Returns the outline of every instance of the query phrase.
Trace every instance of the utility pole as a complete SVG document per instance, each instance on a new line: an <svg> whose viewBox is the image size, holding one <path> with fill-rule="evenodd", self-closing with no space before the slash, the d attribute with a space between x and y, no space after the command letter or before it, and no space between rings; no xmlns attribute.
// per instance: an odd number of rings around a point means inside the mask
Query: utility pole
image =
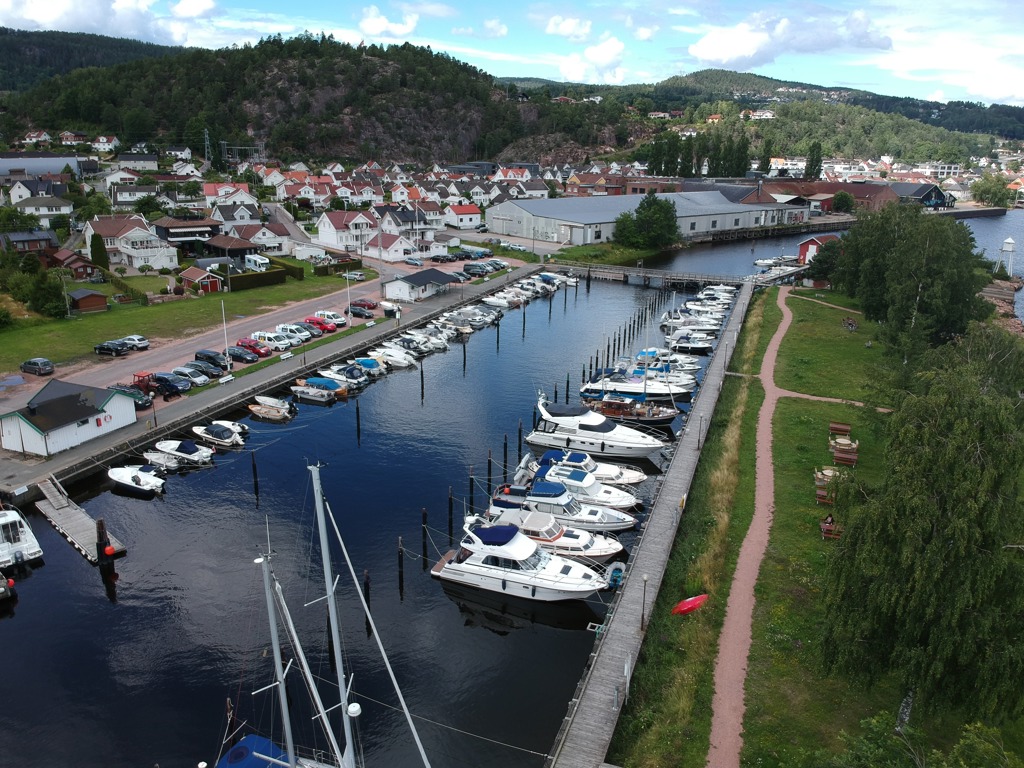
<svg viewBox="0 0 1024 768"><path fill-rule="evenodd" d="M211 155L212 153L208 128L204 127L203 131L204 141L204 158L207 163L211 163Z"/></svg>

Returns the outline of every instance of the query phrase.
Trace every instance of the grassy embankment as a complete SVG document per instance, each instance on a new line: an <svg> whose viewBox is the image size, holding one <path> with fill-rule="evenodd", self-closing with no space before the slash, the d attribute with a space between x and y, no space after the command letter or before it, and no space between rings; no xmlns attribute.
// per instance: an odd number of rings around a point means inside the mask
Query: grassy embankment
<svg viewBox="0 0 1024 768"><path fill-rule="evenodd" d="M742 765L773 766L819 766L818 750L839 750L839 731L858 733L860 720L882 710L896 711L903 694L889 681L866 690L851 686L845 679L822 675L817 650L823 616L819 599L825 589L825 563L838 542L821 540L817 525L826 512L814 502L813 468L832 463L827 448L828 421L849 421L860 444L859 478L870 484L881 479L885 415L872 408L783 397L774 417L775 514L769 547L759 577L746 695ZM728 378L705 447L663 588L656 605L631 690L609 757L611 762L632 768L652 766L703 767L708 749L715 656L731 578L753 505L754 443L757 411L763 399L757 379ZM874 367L883 350L864 325L854 334L842 328L844 311L791 297L794 320L781 347L775 375L776 385L792 391L867 402L869 406L883 406L871 385ZM738 373L755 373L781 317L773 290L752 305L733 364ZM970 713L956 713L917 722L935 748L947 748ZM683 618L669 615L671 607L679 598L705 591L712 597L702 610ZM1008 748L1020 753L1024 738L1024 721L1003 726L1002 734Z"/></svg>

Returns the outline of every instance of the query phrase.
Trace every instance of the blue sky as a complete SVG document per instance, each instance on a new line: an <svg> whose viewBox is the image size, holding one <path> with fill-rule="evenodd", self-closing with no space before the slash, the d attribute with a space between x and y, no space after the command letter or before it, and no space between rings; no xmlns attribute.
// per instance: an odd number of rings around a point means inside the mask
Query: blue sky
<svg viewBox="0 0 1024 768"><path fill-rule="evenodd" d="M214 48L254 42L267 35L327 32L342 42L428 45L496 76L534 76L559 81L616 84L659 81L671 76L716 67L826 86L859 88L887 95L1024 105L1024 45L1020 34L1022 13L1019 3L1006 0L975 0L971 3L923 3L918 0L831 0L824 2L753 3L742 0L563 0L515 3L422 1L414 2L305 1L291 4L257 0L0 0L0 27L92 32L162 43Z"/></svg>

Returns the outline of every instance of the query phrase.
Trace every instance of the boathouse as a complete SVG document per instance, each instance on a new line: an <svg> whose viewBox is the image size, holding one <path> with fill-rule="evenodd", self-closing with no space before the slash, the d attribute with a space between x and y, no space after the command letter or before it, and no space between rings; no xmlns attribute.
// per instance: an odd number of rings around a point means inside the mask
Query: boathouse
<svg viewBox="0 0 1024 768"><path fill-rule="evenodd" d="M456 281L449 274L435 268L429 268L410 274L397 276L383 285L384 297L389 300L400 301L419 301L447 291L449 284Z"/></svg>
<svg viewBox="0 0 1024 768"><path fill-rule="evenodd" d="M30 400L26 407L0 416L0 446L7 450L47 457L72 448L136 422L135 402L129 395L116 391L52 379Z"/></svg>

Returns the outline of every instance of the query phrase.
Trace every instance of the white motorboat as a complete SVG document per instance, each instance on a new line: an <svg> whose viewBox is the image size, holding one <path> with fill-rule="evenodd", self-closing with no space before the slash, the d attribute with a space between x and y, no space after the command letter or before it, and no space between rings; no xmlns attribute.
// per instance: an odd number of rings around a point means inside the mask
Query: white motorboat
<svg viewBox="0 0 1024 768"><path fill-rule="evenodd" d="M679 338L671 344L671 349L678 352L701 355L707 355L714 349L710 340L695 338Z"/></svg>
<svg viewBox="0 0 1024 768"><path fill-rule="evenodd" d="M43 552L36 538L28 521L19 508L5 502L0 505L0 568L25 565L42 560Z"/></svg>
<svg viewBox="0 0 1024 768"><path fill-rule="evenodd" d="M449 348L447 338L440 335L435 335L420 329L406 329L405 336L428 347L430 351L447 351Z"/></svg>
<svg viewBox="0 0 1024 768"><path fill-rule="evenodd" d="M604 484L597 480L595 476L581 469L557 465L545 465L532 472L526 466L514 476L515 482L524 484L532 478L535 482L544 481L560 483L582 504L619 509L627 511L642 506L641 500L630 492L617 486Z"/></svg>
<svg viewBox="0 0 1024 768"><path fill-rule="evenodd" d="M303 401L312 403L323 404L333 403L338 399L332 391L304 385L295 385L289 388L295 397Z"/></svg>
<svg viewBox="0 0 1024 768"><path fill-rule="evenodd" d="M387 374L386 364L379 359L369 356L363 356L348 360L350 364L358 365L368 377L372 379L381 377Z"/></svg>
<svg viewBox="0 0 1024 768"><path fill-rule="evenodd" d="M402 350L382 346L369 351L368 355L384 362L391 367L402 368L415 367L415 361L413 357Z"/></svg>
<svg viewBox="0 0 1024 768"><path fill-rule="evenodd" d="M146 495L151 497L164 491L165 480L160 474L159 468L151 464L143 465L129 465L109 468L107 472L108 477L117 485L118 489L133 495Z"/></svg>
<svg viewBox="0 0 1024 768"><path fill-rule="evenodd" d="M670 370L692 371L701 368L698 357L673 352L669 349L664 347L650 347L641 350L636 356L636 366L654 369L658 369L667 365Z"/></svg>
<svg viewBox="0 0 1024 768"><path fill-rule="evenodd" d="M431 570L432 575L441 579L500 593L543 602L586 598L609 587L608 579L597 571L583 564L546 551L514 525L488 525L483 518L472 516L467 518L464 527L465 534L458 550L449 551Z"/></svg>
<svg viewBox="0 0 1024 768"><path fill-rule="evenodd" d="M241 422L226 420L214 420L211 424L222 426L240 435L244 438L248 436L249 432L249 426Z"/></svg>
<svg viewBox="0 0 1024 768"><path fill-rule="evenodd" d="M540 392L537 407L541 417L540 421L526 438L527 443L548 448L562 448L583 451L602 456L627 458L647 456L665 447L665 441L631 428L616 423L582 405L561 405L549 402L545 394Z"/></svg>
<svg viewBox="0 0 1024 768"><path fill-rule="evenodd" d="M287 411L294 409L293 403L283 399L262 395L257 395L255 398L257 404L269 407Z"/></svg>
<svg viewBox="0 0 1024 768"><path fill-rule="evenodd" d="M674 379L654 375L650 372L640 375L634 375L630 372L616 370L610 373L596 372L579 390L580 397L587 399L601 399L608 394L638 397L642 397L651 402L662 402L685 403L690 402L695 382L693 378L685 374L680 374Z"/></svg>
<svg viewBox="0 0 1024 768"><path fill-rule="evenodd" d="M782 266L790 263L796 261L796 257L790 257L783 254L776 257L772 257L755 259L753 263L755 266L767 268Z"/></svg>
<svg viewBox="0 0 1024 768"><path fill-rule="evenodd" d="M709 333L717 332L721 327L722 323L718 320L708 317L700 317L683 310L671 310L663 314L660 323L661 327L676 328L691 328Z"/></svg>
<svg viewBox="0 0 1024 768"><path fill-rule="evenodd" d="M323 390L333 397L327 399L344 399L350 391L348 385L336 379L318 376L310 376L305 378L297 378L294 386L290 388L294 395L297 396L301 393L296 392L296 387L308 389ZM302 399L314 402L319 401L319 396L311 395Z"/></svg>
<svg viewBox="0 0 1024 768"><path fill-rule="evenodd" d="M689 313L699 318L707 318L721 325L724 321L727 309L715 304L710 304L705 302L691 301L687 301L684 306Z"/></svg>
<svg viewBox="0 0 1024 768"><path fill-rule="evenodd" d="M360 365L352 364L344 363L346 364L336 364L324 369L319 369L317 372L319 376L337 381L343 384L350 390L359 389L366 387L370 381L369 377Z"/></svg>
<svg viewBox="0 0 1024 768"><path fill-rule="evenodd" d="M556 464L584 470L592 474L602 483L620 485L635 485L647 481L647 475L638 467L613 463L597 462L586 452L561 450L548 450L537 459L529 452L524 457L525 462L529 456L529 464L535 472L539 466Z"/></svg>
<svg viewBox="0 0 1024 768"><path fill-rule="evenodd" d="M212 461L215 449L199 445L191 440L165 440L157 442L154 446L157 450L175 457L188 464L206 464Z"/></svg>
<svg viewBox="0 0 1024 768"><path fill-rule="evenodd" d="M240 433L234 431L225 425L219 424L212 424L208 425L196 425L192 427L192 431L200 438L212 444L225 447L240 446L244 445L244 440Z"/></svg>
<svg viewBox="0 0 1024 768"><path fill-rule="evenodd" d="M723 284L717 284L715 285L710 285L706 287L708 290L712 290L718 292L730 294L735 294L739 289L735 286Z"/></svg>
<svg viewBox="0 0 1024 768"><path fill-rule="evenodd" d="M564 557L590 562L602 563L621 554L624 550L623 545L612 535L593 532L567 527L559 522L549 513L531 511L520 508L505 508L498 518L491 520L496 524L505 524L516 525L524 534L538 543L541 548Z"/></svg>
<svg viewBox="0 0 1024 768"><path fill-rule="evenodd" d="M695 341L701 341L711 343L716 337L712 335L692 328L675 328L670 334L665 336L665 342L670 347L676 342L680 340Z"/></svg>
<svg viewBox="0 0 1024 768"><path fill-rule="evenodd" d="M636 526L636 518L621 510L584 503L575 498L561 483L546 481L536 481L523 485L507 483L498 486L492 496L488 512L488 517L497 517L504 509L518 508L552 514L559 521L574 528L600 532L630 530Z"/></svg>
<svg viewBox="0 0 1024 768"><path fill-rule="evenodd" d="M154 466L165 472L175 472L182 468L182 462L177 458L161 451L154 450L152 451L144 451L142 455L147 464Z"/></svg>

